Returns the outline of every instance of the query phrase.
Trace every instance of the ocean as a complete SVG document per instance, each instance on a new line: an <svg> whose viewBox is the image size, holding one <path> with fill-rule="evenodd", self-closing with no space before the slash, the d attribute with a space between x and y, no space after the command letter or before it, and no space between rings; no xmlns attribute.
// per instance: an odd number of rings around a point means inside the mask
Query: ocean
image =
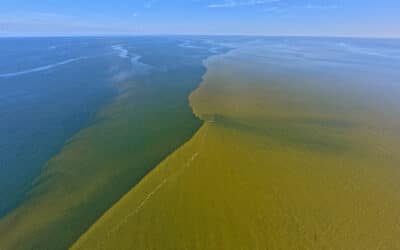
<svg viewBox="0 0 400 250"><path fill-rule="evenodd" d="M372 144L370 155L378 154L387 170L393 169L386 159L397 161L397 148L388 145L398 145L399 107L400 40L380 39L282 37L223 37L150 36L146 37L10 38L0 39L0 218L0 240L6 240L11 249L27 247L61 249L68 247L104 213L166 157L191 138L203 123L192 112L187 97L198 87L204 75L209 73L215 76L215 88L205 96L204 104L211 109L203 115L212 117L217 124L221 121L219 112L246 120L261 111L272 111L258 123L268 139L281 145L295 145L300 143L306 149L326 153L348 153L351 145L340 141L326 142L347 133L354 134L354 140L360 139L362 147ZM226 55L207 72L202 62L211 56L223 54L233 49L237 52ZM327 136L314 126L337 130ZM233 123L235 129L247 128L240 123ZM255 106L247 111L246 100Z"/></svg>
<svg viewBox="0 0 400 250"><path fill-rule="evenodd" d="M182 50L201 50L203 54L195 53L194 57L203 57L212 48L216 54L221 46L206 46L205 38L200 41L192 38L182 37L142 37L126 38L110 37L106 38L98 37L66 37L62 38L0 38L0 217L19 203L32 186L35 179L40 173L43 166L49 159L61 149L68 139L84 127L88 126L93 120L97 111L111 101L117 94L116 83L126 81L147 71L152 67L139 61L144 55L149 64L157 65L158 70L166 70L168 65L162 65L168 62L160 61L160 57L165 58L159 52L154 54L155 46L159 46L161 52L164 47L171 45Z"/></svg>

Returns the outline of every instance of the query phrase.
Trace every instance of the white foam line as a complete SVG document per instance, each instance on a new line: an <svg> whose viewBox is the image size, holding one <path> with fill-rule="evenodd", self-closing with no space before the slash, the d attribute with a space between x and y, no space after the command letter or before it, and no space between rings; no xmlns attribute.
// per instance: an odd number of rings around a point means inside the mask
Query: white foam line
<svg viewBox="0 0 400 250"><path fill-rule="evenodd" d="M85 59L87 59L87 57L77 57L79 58L74 58L59 62L52 64L39 67L21 71L16 72L6 73L0 74L0 78L8 78L22 75L39 72L48 70L56 67L74 62Z"/></svg>
<svg viewBox="0 0 400 250"><path fill-rule="evenodd" d="M391 58L398 58L395 53L393 56L386 53L382 53L370 48L366 47L361 47L354 45L349 44L342 42L337 44L343 49L349 52L363 55L380 57Z"/></svg>
<svg viewBox="0 0 400 250"><path fill-rule="evenodd" d="M133 216L137 214L143 207L147 202L153 196L164 186L173 175L162 179L164 180L160 183L148 194L146 196L138 206L127 215L123 218L123 220L111 229L107 234L107 238L108 238L114 233L123 225L128 222L128 219ZM189 167L192 163L200 154L204 146L206 135L207 137L208 131L208 127L207 127L205 132L201 138L200 151L194 153L191 157L186 163L183 167L182 171L179 172L178 175L182 174L183 170ZM98 241L98 247L101 248L102 241Z"/></svg>
<svg viewBox="0 0 400 250"><path fill-rule="evenodd" d="M128 58L129 51L126 49L121 45L113 45L112 48L113 49L117 51L118 53L119 51L119 57L124 58Z"/></svg>
<svg viewBox="0 0 400 250"><path fill-rule="evenodd" d="M167 182L167 178L165 178L162 182L155 187L142 201L137 207L126 216L125 216L123 220L115 226L108 232L108 236L117 231L122 225L126 223L128 219L138 213L141 209L151 197L159 191Z"/></svg>
<svg viewBox="0 0 400 250"><path fill-rule="evenodd" d="M141 56L137 55L135 55L131 57L131 63L134 64L141 63L139 61L141 58Z"/></svg>
<svg viewBox="0 0 400 250"><path fill-rule="evenodd" d="M199 49L204 49L204 47L193 45L194 44L190 41L184 41L177 46L184 48Z"/></svg>

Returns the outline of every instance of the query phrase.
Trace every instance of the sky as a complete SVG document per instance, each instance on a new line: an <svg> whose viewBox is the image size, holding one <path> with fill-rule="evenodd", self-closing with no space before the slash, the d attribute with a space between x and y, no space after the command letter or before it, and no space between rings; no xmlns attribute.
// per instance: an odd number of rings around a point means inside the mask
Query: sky
<svg viewBox="0 0 400 250"><path fill-rule="evenodd" d="M0 0L0 36L58 36L81 35L129 35L166 34L221 35L318 36L384 37L400 37L400 0L98 0L94 1L74 0Z"/></svg>

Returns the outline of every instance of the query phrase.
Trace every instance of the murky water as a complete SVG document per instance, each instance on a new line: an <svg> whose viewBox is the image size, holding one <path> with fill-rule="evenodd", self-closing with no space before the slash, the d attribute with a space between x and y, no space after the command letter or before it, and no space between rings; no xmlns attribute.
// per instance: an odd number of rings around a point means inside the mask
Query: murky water
<svg viewBox="0 0 400 250"><path fill-rule="evenodd" d="M206 122L190 141L173 153L99 220L74 246L79 249L95 248L173 249L400 249L399 233L400 189L400 129L399 41L386 40L277 38L255 41L225 55L215 57L207 61L208 70L201 86L191 96L191 103L195 113Z"/></svg>

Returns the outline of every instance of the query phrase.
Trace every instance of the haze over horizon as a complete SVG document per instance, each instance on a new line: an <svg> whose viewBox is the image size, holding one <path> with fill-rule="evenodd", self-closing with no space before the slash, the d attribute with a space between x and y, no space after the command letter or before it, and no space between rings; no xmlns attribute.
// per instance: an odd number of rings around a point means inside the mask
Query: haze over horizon
<svg viewBox="0 0 400 250"><path fill-rule="evenodd" d="M364 1L324 0L192 0L181 1L139 0L134 2L126 0L87 2L62 0L58 1L46 0L38 2L31 0L5 0L0 3L0 36L67 36L100 35L146 35L165 34L188 35L252 35L275 36L339 36L362 37L385 37L396 38L400 37L400 30L396 26L400 21L400 2L393 0L380 1L368 0Z"/></svg>

